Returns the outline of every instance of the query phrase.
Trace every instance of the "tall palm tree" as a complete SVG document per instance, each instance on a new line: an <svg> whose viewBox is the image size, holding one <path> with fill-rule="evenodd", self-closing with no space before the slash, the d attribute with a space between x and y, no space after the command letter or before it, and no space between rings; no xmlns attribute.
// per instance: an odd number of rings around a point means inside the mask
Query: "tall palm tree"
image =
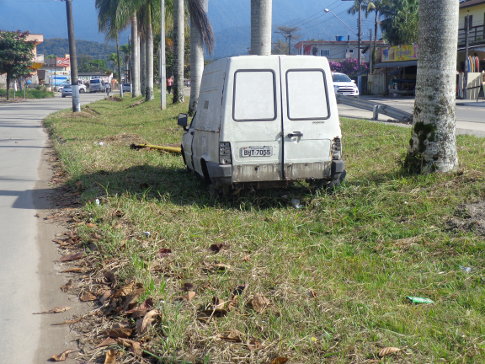
<svg viewBox="0 0 485 364"><path fill-rule="evenodd" d="M100 30L107 32L108 36L112 37L131 23L132 73L131 71L132 83L132 96L135 97L139 96L140 92L139 83L139 55L138 32L138 23L136 13L145 0L96 0L95 6L98 10L98 19Z"/></svg>
<svg viewBox="0 0 485 364"><path fill-rule="evenodd" d="M455 0L426 0L419 3L419 34L418 45L420 50L417 73L416 94L410 147L405 162L405 167L411 172L417 173L446 172L456 170L458 163L456 147L455 126L456 122L455 113L455 84L459 3Z"/></svg>
<svg viewBox="0 0 485 364"><path fill-rule="evenodd" d="M272 17L272 0L251 0L251 43L250 54L259 55L270 55L271 51Z"/></svg>
<svg viewBox="0 0 485 364"><path fill-rule="evenodd" d="M160 106L163 111L167 108L166 91L166 51L165 30L166 24L165 17L166 9L165 4L165 0L160 0L161 5L160 6L160 45L159 54L160 62L159 66L160 86L160 98L161 102Z"/></svg>
<svg viewBox="0 0 485 364"><path fill-rule="evenodd" d="M175 68L174 72L175 74L173 92L173 103L180 103L184 101L184 96L183 92L184 84L184 58L185 54L184 49L184 19L185 13L184 0L174 0L174 16L175 38Z"/></svg>
<svg viewBox="0 0 485 364"><path fill-rule="evenodd" d="M212 53L214 42L214 38L211 25L208 20L207 14L208 6L208 0L189 0L190 26L190 43L191 47L190 58L191 92L190 91L189 114L191 115L195 112L200 92L200 87L204 65L204 56L203 45L205 44L209 53Z"/></svg>

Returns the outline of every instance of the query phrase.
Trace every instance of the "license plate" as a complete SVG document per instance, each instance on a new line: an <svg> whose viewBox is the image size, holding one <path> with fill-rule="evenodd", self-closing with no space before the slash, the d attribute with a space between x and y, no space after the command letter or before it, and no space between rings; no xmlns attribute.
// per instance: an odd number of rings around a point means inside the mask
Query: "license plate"
<svg viewBox="0 0 485 364"><path fill-rule="evenodd" d="M270 146L261 146L255 147L251 146L249 147L244 147L240 148L240 153L241 157L269 157L273 155L273 148Z"/></svg>

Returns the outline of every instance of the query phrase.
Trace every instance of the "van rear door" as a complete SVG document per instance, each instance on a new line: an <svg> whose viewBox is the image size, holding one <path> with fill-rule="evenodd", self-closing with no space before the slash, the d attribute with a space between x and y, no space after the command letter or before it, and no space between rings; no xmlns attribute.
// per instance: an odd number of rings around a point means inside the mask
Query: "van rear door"
<svg viewBox="0 0 485 364"><path fill-rule="evenodd" d="M236 61L230 65L230 78L227 85L232 95L232 115L225 116L231 119L229 123L224 123L224 136L227 136L227 140L220 140L230 142L233 149L233 182L275 181L282 180L282 157L281 110L280 103L281 97L280 84L279 57L235 57Z"/></svg>
<svg viewBox="0 0 485 364"><path fill-rule="evenodd" d="M322 179L325 175L325 166L330 165L324 162L332 160L330 154L331 142L327 132L333 128L328 126L331 116L331 112L327 81L330 70L327 63L318 57L301 57L281 57L282 98L283 150L284 174L285 179L290 180L309 178Z"/></svg>

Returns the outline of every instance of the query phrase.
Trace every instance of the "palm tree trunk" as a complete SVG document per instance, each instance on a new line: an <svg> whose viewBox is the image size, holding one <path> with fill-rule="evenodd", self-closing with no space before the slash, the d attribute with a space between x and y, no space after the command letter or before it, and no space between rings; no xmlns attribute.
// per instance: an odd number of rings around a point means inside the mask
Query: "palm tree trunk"
<svg viewBox="0 0 485 364"><path fill-rule="evenodd" d="M154 75L153 64L153 56L154 58L153 49L153 39L152 16L151 5L149 4L147 8L147 24L146 47L146 86L145 97L146 101L154 100L153 89L154 85L153 80Z"/></svg>
<svg viewBox="0 0 485 364"><path fill-rule="evenodd" d="M416 95L412 131L410 146L405 162L405 166L410 172L417 173L446 172L456 170L458 163L455 130L456 119L455 114L455 84L457 44L458 15L459 5L457 0L429 0L419 2L419 39L418 44L420 52L417 72Z"/></svg>
<svg viewBox="0 0 485 364"><path fill-rule="evenodd" d="M191 81L190 85L191 87L190 91L189 114L193 115L196 109L198 101L200 90L202 76L204 68L204 56L202 36L191 15L190 34L190 40L191 48L190 59ZM208 7L208 0L202 0L204 9L207 13Z"/></svg>
<svg viewBox="0 0 485 364"><path fill-rule="evenodd" d="M183 86L184 77L184 0L175 0L174 9L175 42L175 75L173 91L174 89L173 103L180 103L184 101L184 96L183 91L184 85Z"/></svg>
<svg viewBox="0 0 485 364"><path fill-rule="evenodd" d="M138 28L137 17L135 13L131 18L131 37L132 47L131 56L132 68L131 72L132 92L132 97L136 97L140 96L140 64L139 41Z"/></svg>
<svg viewBox="0 0 485 364"><path fill-rule="evenodd" d="M271 55L272 14L272 0L251 0L251 45L250 54L259 55Z"/></svg>
<svg viewBox="0 0 485 364"><path fill-rule="evenodd" d="M123 86L121 70L121 64L119 48L119 44L118 33L116 33L116 47L117 61L117 65L119 81L118 83L119 87L120 97L123 98Z"/></svg>
<svg viewBox="0 0 485 364"><path fill-rule="evenodd" d="M147 77L147 42L146 38L147 38L146 34L141 33L140 36L140 76L141 94L146 97Z"/></svg>
<svg viewBox="0 0 485 364"><path fill-rule="evenodd" d="M161 31L160 35L161 37L159 53L160 51L160 70L159 68L160 79L161 109L164 110L167 108L167 102L166 97L167 99L166 84L166 59L165 46L166 48L165 39L165 0L161 0L161 4L160 27Z"/></svg>

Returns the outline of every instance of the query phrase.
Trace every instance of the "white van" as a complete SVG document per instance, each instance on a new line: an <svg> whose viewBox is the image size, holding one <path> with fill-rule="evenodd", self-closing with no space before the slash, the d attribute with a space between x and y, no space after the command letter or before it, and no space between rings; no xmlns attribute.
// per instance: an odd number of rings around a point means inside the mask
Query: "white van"
<svg viewBox="0 0 485 364"><path fill-rule="evenodd" d="M182 153L186 166L217 187L249 183L262 187L266 184L286 184L293 181L306 180L317 185L336 185L346 176L342 157L341 132L331 72L326 58L310 56L241 56L217 60L206 67L203 75L196 113L189 126L186 113L179 115L178 124L185 128L182 143Z"/></svg>

